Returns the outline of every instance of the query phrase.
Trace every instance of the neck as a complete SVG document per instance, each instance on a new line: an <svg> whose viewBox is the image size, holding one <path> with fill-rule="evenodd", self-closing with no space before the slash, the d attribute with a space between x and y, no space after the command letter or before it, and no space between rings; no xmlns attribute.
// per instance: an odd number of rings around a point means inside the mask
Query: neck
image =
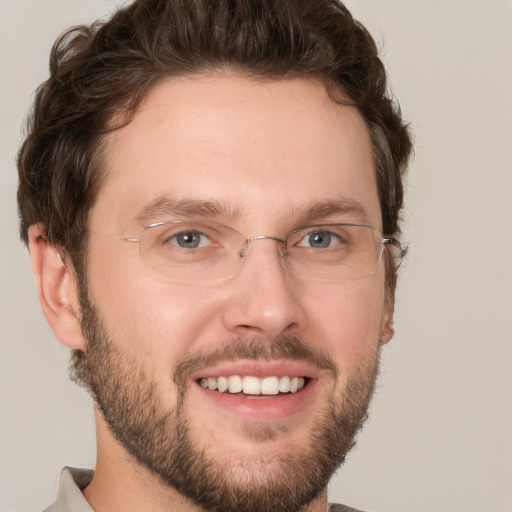
<svg viewBox="0 0 512 512"><path fill-rule="evenodd" d="M101 414L96 409L97 461L94 476L90 484L83 492L85 498L95 512L158 512L172 510L177 512L182 511L199 512L203 510L192 503L182 495L162 482L160 478L141 465L122 447L109 430Z"/></svg>
<svg viewBox="0 0 512 512"><path fill-rule="evenodd" d="M167 512L171 510L175 512L206 512L203 508L198 506L173 488L168 486L157 476L134 460L118 442L107 427L100 413L96 412L97 452L97 462L93 479L89 485L83 492L85 498L95 512ZM326 489L302 512L328 512Z"/></svg>

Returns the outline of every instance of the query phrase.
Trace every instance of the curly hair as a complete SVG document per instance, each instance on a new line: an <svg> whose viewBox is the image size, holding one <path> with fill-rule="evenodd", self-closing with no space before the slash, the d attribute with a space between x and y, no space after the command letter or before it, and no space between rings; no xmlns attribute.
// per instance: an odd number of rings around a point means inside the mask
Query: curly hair
<svg viewBox="0 0 512 512"><path fill-rule="evenodd" d="M252 78L276 79L297 77L314 78L322 81L334 102L355 105L366 122L371 136L384 231L388 235L396 234L403 201L403 176L412 147L407 125L403 122L399 107L389 93L386 74L374 41L365 28L355 20L345 6L336 0L138 0L117 11L109 20L72 28L58 39L52 50L50 61L50 77L37 90L32 112L28 120L27 135L18 155L19 184L18 199L21 238L27 243L27 231L32 224L41 224L48 241L63 248L80 276L85 264L88 213L100 188L102 179L101 158L105 134L130 121L150 89L161 79L217 70L228 67ZM394 290L396 283L396 264L388 262L387 289Z"/></svg>

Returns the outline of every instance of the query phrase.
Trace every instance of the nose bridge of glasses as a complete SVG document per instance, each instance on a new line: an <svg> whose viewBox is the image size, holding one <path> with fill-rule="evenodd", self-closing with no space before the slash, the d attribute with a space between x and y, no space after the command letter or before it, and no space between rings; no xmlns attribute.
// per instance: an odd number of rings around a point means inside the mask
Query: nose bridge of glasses
<svg viewBox="0 0 512 512"><path fill-rule="evenodd" d="M257 235L245 239L244 243L236 255L241 258L245 258L247 255L249 249L249 245L253 242L257 240L271 240L277 242L280 247L281 245L280 251L280 255L283 256L284 254L284 250L283 248L286 243L287 242L283 239L276 237L264 235Z"/></svg>

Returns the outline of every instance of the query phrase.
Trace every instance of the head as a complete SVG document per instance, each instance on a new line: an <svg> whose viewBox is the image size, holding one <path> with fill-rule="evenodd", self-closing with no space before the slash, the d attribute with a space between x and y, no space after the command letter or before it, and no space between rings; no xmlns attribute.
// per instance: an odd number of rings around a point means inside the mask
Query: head
<svg viewBox="0 0 512 512"><path fill-rule="evenodd" d="M254 242L254 268L247 264L233 282L195 286L162 282L143 272L126 289L110 259L123 257L126 247L96 233L104 233L120 238L140 235L133 217L151 205L149 219L160 222L171 197L185 209L199 210L183 195L187 189L216 220L248 235L266 234L281 238L298 226L305 210L316 210L314 220L331 221L324 206L333 199L329 191L346 192L348 201L362 203L369 222L387 236L396 236L403 197L402 178L412 145L398 108L388 93L385 71L371 36L339 2L326 0L218 1L148 0L136 2L116 12L109 21L71 30L58 40L51 55L50 77L38 90L26 138L18 157L20 181L18 196L22 238L38 254L38 244L55 250L64 263L54 262L54 276L60 287L71 291L64 305L71 311L65 328L53 327L73 350L74 375L91 390L114 437L135 459L168 484L202 505L217 510L256 510L254 502L278 510L263 500L263 494L287 511L315 499L349 448L366 412L376 374L379 345L390 339L397 259L386 251L379 271L369 279L321 287L289 281L269 263L270 240ZM266 421L240 418L235 428L241 457L225 460L223 442L200 434L211 429L191 412L201 406L205 390L189 390L189 383L235 371L237 360L258 375L305 372L308 383L300 400L291 401L289 415L269 413ZM310 424L297 429L290 418L300 415L309 394L320 394ZM275 289L241 300L239 292L262 282L269 274ZM277 466L253 454L255 443L268 443L280 457ZM232 487L209 485L222 478L215 466L218 459L231 467ZM139 352L149 314L153 344ZM284 435L305 445L299 457L292 456ZM252 461L254 480L248 483L243 461ZM338 326L337 314L350 316L353 325ZM169 391L175 406L166 408L162 398ZM125 423L123 409L129 405L134 414ZM343 222L363 223L360 217L340 217ZM158 311L166 300L173 313ZM204 489L191 488L198 481L208 482ZM114 305L114 292L127 299ZM254 320L258 308L265 312L261 320ZM346 168L361 171L344 177ZM123 323L142 316L126 329ZM127 265L126 276L136 271ZM134 224L121 224L129 216ZM161 344L172 343L170 352Z"/></svg>

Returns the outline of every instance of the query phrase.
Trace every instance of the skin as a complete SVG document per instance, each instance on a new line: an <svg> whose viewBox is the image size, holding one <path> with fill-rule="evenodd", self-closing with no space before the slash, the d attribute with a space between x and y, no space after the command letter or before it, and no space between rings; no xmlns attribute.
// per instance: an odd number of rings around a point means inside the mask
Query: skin
<svg viewBox="0 0 512 512"><path fill-rule="evenodd" d="M216 200L237 210L220 212L208 219L226 224L249 236L264 234L279 237L306 223L302 212L306 206L323 201L349 200L360 205L366 218L354 211L306 220L371 224L380 231L382 224L369 135L364 122L356 109L334 104L320 83L301 79L256 82L235 74L221 73L163 81L154 87L131 123L106 137L104 170L107 174L90 215L90 230L116 237L139 236L143 226L170 216L154 213L143 220L135 218L139 211L161 197L191 201ZM338 379L319 377L307 398L291 413L278 411L275 418L262 408L259 414L248 415L210 399L190 380L185 407L198 446L203 447L220 463L232 465L243 458L264 471L262 445L278 457L308 444L313 421L321 416L332 393L342 394L348 377L377 360L380 345L392 337L392 304L386 300L384 264L372 277L339 283L301 281L286 273L272 240L254 241L240 272L234 279L202 286L167 282L143 265L137 244L127 244L102 236L91 236L87 264L90 295L112 339L123 352L143 366L155 380L164 407L175 407L177 392L169 371L189 353L212 350L234 338L247 337L266 343L281 335L298 336L312 347L328 354L337 365ZM200 510L137 463L111 435L101 414L96 412L98 453L95 477L83 494L96 511L161 511L172 505L174 511ZM71 269L63 264L54 248L39 237L40 228L34 225L29 231L32 264L44 313L59 340L71 348L86 349L80 329L76 289ZM264 442L250 434L259 426L275 428L276 435ZM312 511L328 510L325 490L308 508ZM273 374L263 363L258 369ZM236 361L241 368L248 362Z"/></svg>

